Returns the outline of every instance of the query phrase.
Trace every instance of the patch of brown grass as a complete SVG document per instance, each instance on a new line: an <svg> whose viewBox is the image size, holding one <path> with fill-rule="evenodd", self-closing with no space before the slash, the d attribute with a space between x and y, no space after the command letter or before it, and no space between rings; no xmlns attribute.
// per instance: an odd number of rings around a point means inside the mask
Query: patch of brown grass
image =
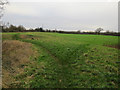
<svg viewBox="0 0 120 90"><path fill-rule="evenodd" d="M36 37L32 35L20 35L20 38L22 39L26 39L37 40L41 38L37 37Z"/></svg>
<svg viewBox="0 0 120 90"><path fill-rule="evenodd" d="M5 40L4 42L3 40L2 47L2 76L3 74L2 80L2 84L3 88L10 88L10 85L15 82L14 78L12 77L17 75L15 74L19 74L24 72L24 68L25 68L27 64L31 63L30 60L31 55L33 57L34 57L36 53L37 52L33 51L32 46L32 44L28 43L15 40Z"/></svg>
<svg viewBox="0 0 120 90"><path fill-rule="evenodd" d="M22 39L24 39L28 38L27 35L20 35L21 40Z"/></svg>
<svg viewBox="0 0 120 90"><path fill-rule="evenodd" d="M113 48L120 49L120 44L116 44L118 45L105 45L105 46Z"/></svg>

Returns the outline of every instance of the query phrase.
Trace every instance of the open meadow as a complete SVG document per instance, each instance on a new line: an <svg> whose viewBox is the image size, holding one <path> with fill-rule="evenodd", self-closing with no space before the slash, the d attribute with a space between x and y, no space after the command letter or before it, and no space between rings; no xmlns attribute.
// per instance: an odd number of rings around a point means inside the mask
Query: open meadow
<svg viewBox="0 0 120 90"><path fill-rule="evenodd" d="M62 34L58 33L36 32L25 32L17 33L13 32L15 33L3 33L2 36L2 43L3 47L2 51L3 61L2 59L3 65L2 67L3 71L3 87L10 87L14 88L17 87L38 88L117 88L118 86L118 67L120 63L118 62L118 58L120 58L120 55L118 54L119 50L118 36L93 35L75 34Z"/></svg>

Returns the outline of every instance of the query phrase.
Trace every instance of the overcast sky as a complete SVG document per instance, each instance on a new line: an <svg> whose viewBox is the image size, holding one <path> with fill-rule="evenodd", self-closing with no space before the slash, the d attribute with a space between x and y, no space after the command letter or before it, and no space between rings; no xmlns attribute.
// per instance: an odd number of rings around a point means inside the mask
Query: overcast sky
<svg viewBox="0 0 120 90"><path fill-rule="evenodd" d="M22 1L18 0L9 0L10 4L6 6L5 14L3 18L2 18L4 22L8 22L15 25L22 25L26 27L27 28L32 28L41 27L43 24L43 28L63 30L95 30L95 29L100 27L106 30L117 31L118 29L118 3L116 2L110 2L113 0L106 0L106 2L95 2L92 0L90 0L94 2L86 2L89 1L87 0L84 2L82 2L84 0L79 1L75 0L71 1L72 0L68 1L66 0L66 2L62 1L62 2L49 1L49 2L45 0L44 2L36 0L30 0L28 3L27 0ZM101 0L96 0L99 1L103 1ZM57 0L59 1L61 0Z"/></svg>

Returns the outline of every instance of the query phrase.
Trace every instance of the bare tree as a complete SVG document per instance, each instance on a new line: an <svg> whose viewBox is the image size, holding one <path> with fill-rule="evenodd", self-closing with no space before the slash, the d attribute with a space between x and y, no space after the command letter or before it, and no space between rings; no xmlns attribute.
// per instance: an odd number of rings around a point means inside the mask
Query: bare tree
<svg viewBox="0 0 120 90"><path fill-rule="evenodd" d="M4 6L9 3L8 2L7 0L0 0L0 20L3 15L4 7Z"/></svg>
<svg viewBox="0 0 120 90"><path fill-rule="evenodd" d="M4 25L1 19L4 13L5 12L3 12L6 4L8 4L8 1L6 0L0 0L0 33L2 29L3 31L3 25Z"/></svg>
<svg viewBox="0 0 120 90"><path fill-rule="evenodd" d="M81 33L81 30L78 30L77 33Z"/></svg>
<svg viewBox="0 0 120 90"><path fill-rule="evenodd" d="M98 28L94 31L97 33L99 33L104 30L102 28Z"/></svg>

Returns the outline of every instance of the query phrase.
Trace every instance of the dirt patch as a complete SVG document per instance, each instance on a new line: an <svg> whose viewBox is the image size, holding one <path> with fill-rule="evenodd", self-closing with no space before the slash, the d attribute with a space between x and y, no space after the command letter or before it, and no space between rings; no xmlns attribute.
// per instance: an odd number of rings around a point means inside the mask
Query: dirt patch
<svg viewBox="0 0 120 90"><path fill-rule="evenodd" d="M2 47L2 76L3 74L2 80L2 84L3 88L10 88L10 86L11 84L16 82L14 78L12 77L16 76L16 75L24 72L24 68L26 67L29 62L30 64L30 57L34 57L34 54L37 52L33 51L32 46L32 44L19 41L15 40L5 40L4 42L3 40Z"/></svg>
<svg viewBox="0 0 120 90"><path fill-rule="evenodd" d="M113 48L120 49L120 44L116 45L103 45L105 46Z"/></svg>
<svg viewBox="0 0 120 90"><path fill-rule="evenodd" d="M32 35L20 35L20 38L22 39L26 39L37 40L41 38L37 37L36 37Z"/></svg>
<svg viewBox="0 0 120 90"><path fill-rule="evenodd" d="M21 40L22 39L24 39L28 38L27 35L20 35Z"/></svg>

